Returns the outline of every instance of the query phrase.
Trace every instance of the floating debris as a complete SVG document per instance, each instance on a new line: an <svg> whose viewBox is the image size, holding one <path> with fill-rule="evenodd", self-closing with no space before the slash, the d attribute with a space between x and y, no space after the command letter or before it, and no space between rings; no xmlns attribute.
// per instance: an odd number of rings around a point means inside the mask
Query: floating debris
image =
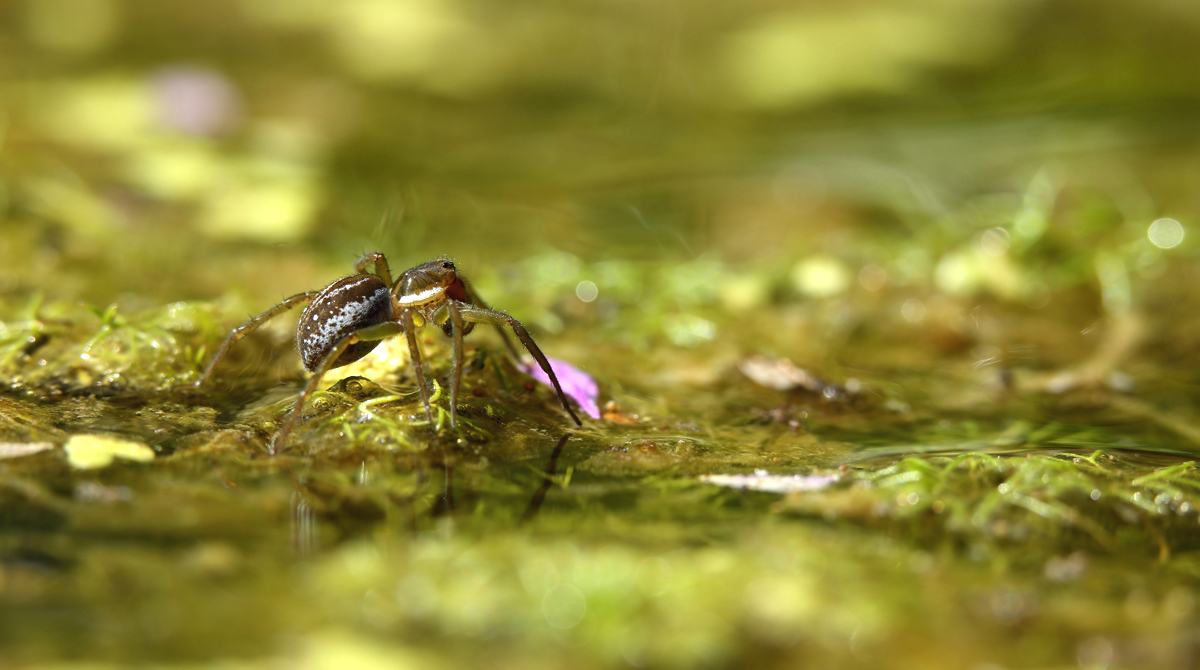
<svg viewBox="0 0 1200 670"><path fill-rule="evenodd" d="M821 491L840 479L839 474L789 475L773 475L765 470L755 470L752 475L736 474L723 474L701 475L699 479L703 482L736 489L785 494L792 493Z"/></svg>
<svg viewBox="0 0 1200 670"><path fill-rule="evenodd" d="M614 401L609 401L604 405L602 417L604 420L626 425L638 425L639 421L637 415L631 415L623 414L618 404Z"/></svg>
<svg viewBox="0 0 1200 670"><path fill-rule="evenodd" d="M826 383L807 370L800 368L785 358L774 359L756 354L741 361L738 366L743 374L759 385L781 391L788 391L800 389L820 393L827 387Z"/></svg>
<svg viewBox="0 0 1200 670"><path fill-rule="evenodd" d="M126 486L106 486L97 482L81 482L74 488L75 500L105 504L113 504L119 502L127 502L133 499L133 492Z"/></svg>

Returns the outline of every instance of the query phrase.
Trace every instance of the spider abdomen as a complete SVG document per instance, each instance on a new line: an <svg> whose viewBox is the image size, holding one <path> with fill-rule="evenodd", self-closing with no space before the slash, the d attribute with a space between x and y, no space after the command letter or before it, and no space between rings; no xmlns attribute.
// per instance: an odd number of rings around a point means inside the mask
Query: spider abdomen
<svg viewBox="0 0 1200 670"><path fill-rule="evenodd" d="M322 361L342 339L361 329L390 321L393 313L389 287L376 275L360 274L338 279L316 295L302 313L296 331L297 348L306 370L315 371ZM378 345L381 339L353 343L328 367L336 368L353 362L363 357Z"/></svg>

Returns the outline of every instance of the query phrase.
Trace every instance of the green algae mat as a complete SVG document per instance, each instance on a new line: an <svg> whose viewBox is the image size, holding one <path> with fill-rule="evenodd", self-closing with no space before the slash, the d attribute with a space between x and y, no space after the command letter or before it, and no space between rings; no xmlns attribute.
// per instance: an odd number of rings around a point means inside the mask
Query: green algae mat
<svg viewBox="0 0 1200 670"><path fill-rule="evenodd" d="M697 5L693 3L242 0L175 6L137 0L33 0L0 7L0 667L17 669L518 668L1192 668L1200 664L1200 236L1197 11L1181 3L1008 2ZM428 315L322 379L305 403L296 402L309 377L296 350L297 304L248 334L197 384L233 329L289 297L330 286L370 251L386 253L392 274L446 256L483 302L520 320L549 359L579 427L521 344L483 322L464 338L458 394L447 311ZM436 296L424 283L396 299L422 305ZM423 359L424 389L410 358L409 331Z"/></svg>

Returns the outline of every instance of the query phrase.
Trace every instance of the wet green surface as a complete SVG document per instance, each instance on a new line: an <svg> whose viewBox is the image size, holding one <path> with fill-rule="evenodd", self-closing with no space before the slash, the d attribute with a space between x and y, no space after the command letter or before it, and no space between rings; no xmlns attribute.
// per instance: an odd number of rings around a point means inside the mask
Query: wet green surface
<svg viewBox="0 0 1200 670"><path fill-rule="evenodd" d="M238 2L170 6L133 0L34 0L0 6L0 667L8 668L549 667L1191 668L1199 664L1200 516L1197 251L1197 11L1180 2L864 3L850 7L662 3ZM428 425L402 338L324 380L280 453L267 452L304 382L288 314L241 340L204 388L191 388L230 329L287 296L328 285L370 249L387 253L394 272L448 254L485 299L523 320L548 356L574 364L599 382L602 416L575 428L549 389L524 376L493 331L470 334L456 432L447 424L450 342L434 327L420 331L438 426Z"/></svg>

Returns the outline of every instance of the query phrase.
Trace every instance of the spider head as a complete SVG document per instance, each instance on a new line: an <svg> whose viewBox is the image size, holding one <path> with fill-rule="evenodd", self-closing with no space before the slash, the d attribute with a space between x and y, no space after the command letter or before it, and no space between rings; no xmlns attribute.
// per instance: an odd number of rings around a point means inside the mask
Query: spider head
<svg viewBox="0 0 1200 670"><path fill-rule="evenodd" d="M429 278L432 282L442 286L448 286L454 283L457 279L455 264L448 258L438 258L426 262L414 268Z"/></svg>
<svg viewBox="0 0 1200 670"><path fill-rule="evenodd" d="M402 275L402 279L407 278L419 288L433 287L431 286L447 287L458 281L454 262L448 258L437 258L418 265L409 270Z"/></svg>
<svg viewBox="0 0 1200 670"><path fill-rule="evenodd" d="M427 262L422 266L425 270L426 274L438 285L448 289L461 282L457 276L456 269L453 261L447 258L440 258Z"/></svg>
<svg viewBox="0 0 1200 670"><path fill-rule="evenodd" d="M432 262L439 264L440 276L447 296L452 299L464 302L469 302L468 292L462 279L457 276L456 270L453 262L449 259L438 259Z"/></svg>
<svg viewBox="0 0 1200 670"><path fill-rule="evenodd" d="M396 283L395 291L398 303L405 307L439 303L447 297L466 302L468 294L464 284L457 274L453 261L447 258L439 258L424 263L405 272Z"/></svg>

